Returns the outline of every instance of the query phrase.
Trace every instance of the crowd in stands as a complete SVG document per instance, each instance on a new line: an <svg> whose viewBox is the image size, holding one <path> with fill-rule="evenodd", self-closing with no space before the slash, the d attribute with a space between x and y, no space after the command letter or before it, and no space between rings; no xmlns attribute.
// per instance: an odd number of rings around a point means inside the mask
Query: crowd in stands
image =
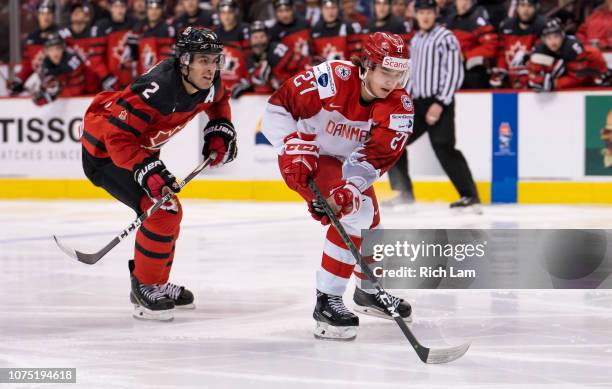
<svg viewBox="0 0 612 389"><path fill-rule="evenodd" d="M203 26L214 30L225 45L225 67L221 74L234 99L246 92L271 92L295 73L326 60L348 60L360 52L363 40L369 33L383 31L399 34L409 43L416 29L413 0L242 0L90 0L43 0L37 3L22 1L25 14L32 15L35 24L23 39L21 64L14 77L6 81L10 95L30 94L38 105L47 104L58 97L83 95L124 88L140 74L149 71L158 61L171 57L176 34L190 26ZM608 86L612 80L605 56L612 47L612 0L601 3L560 0L561 4L542 0L438 0L438 22L453 31L460 43L466 74L463 89L509 88L548 91L579 87ZM26 81L35 73L39 81L28 89Z"/></svg>

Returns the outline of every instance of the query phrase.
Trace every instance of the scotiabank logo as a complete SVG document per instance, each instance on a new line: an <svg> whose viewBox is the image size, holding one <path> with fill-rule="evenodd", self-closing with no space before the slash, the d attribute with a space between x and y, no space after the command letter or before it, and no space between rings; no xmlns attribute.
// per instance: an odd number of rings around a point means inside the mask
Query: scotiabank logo
<svg viewBox="0 0 612 389"><path fill-rule="evenodd" d="M398 58L386 56L383 61L383 67L388 69L400 71L407 71L409 66L409 60L401 58Z"/></svg>

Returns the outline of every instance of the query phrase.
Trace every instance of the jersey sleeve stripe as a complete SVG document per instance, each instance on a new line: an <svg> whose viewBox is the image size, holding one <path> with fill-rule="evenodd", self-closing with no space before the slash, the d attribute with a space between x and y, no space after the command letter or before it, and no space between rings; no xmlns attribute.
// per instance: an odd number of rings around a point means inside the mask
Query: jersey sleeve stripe
<svg viewBox="0 0 612 389"><path fill-rule="evenodd" d="M85 140L96 148L104 152L108 152L104 144L88 132L87 131L83 131L83 138L85 138Z"/></svg>
<svg viewBox="0 0 612 389"><path fill-rule="evenodd" d="M151 120L151 116L146 113L145 112L134 107L126 100L122 98L118 98L117 104L123 107L130 113L147 123L150 124Z"/></svg>
<svg viewBox="0 0 612 389"><path fill-rule="evenodd" d="M137 129L113 116L110 116L108 119L109 123L120 129L131 133L137 137L141 137L141 134Z"/></svg>

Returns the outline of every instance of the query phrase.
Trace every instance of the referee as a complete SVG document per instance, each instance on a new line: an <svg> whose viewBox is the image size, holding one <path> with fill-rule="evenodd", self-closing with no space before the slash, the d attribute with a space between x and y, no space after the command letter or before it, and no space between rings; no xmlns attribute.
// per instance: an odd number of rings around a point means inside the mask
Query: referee
<svg viewBox="0 0 612 389"><path fill-rule="evenodd" d="M436 0L415 0L416 19L419 29L410 44L411 62L411 79L408 87L414 101L415 115L414 131L408 142L410 145L427 131L435 154L443 168L461 197L458 201L451 204L450 208L473 208L476 212L480 212L478 205L480 202L477 190L467 163L461 152L455 148L454 97L455 92L463 82L464 74L459 43L453 33L442 26L436 23ZM392 189L400 191L400 195L391 201L389 205L395 205L414 201L411 182L408 172L408 160L406 151L389 173Z"/></svg>

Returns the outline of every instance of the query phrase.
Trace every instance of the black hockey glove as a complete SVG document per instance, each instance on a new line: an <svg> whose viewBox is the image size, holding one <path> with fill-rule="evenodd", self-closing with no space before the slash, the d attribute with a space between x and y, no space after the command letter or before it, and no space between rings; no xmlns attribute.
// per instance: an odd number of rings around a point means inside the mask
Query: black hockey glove
<svg viewBox="0 0 612 389"><path fill-rule="evenodd" d="M235 159L237 154L236 133L232 124L228 119L214 119L209 121L203 131L204 145L202 152L204 158L209 158L214 150L216 154L215 159L212 161L211 166L216 166L228 163Z"/></svg>
<svg viewBox="0 0 612 389"><path fill-rule="evenodd" d="M181 191L174 175L169 172L162 161L153 156L151 156L143 160L143 162L134 166L133 172L135 181L140 185L147 195L149 197L154 200L158 200L165 195L163 188L167 188L176 194Z"/></svg>

